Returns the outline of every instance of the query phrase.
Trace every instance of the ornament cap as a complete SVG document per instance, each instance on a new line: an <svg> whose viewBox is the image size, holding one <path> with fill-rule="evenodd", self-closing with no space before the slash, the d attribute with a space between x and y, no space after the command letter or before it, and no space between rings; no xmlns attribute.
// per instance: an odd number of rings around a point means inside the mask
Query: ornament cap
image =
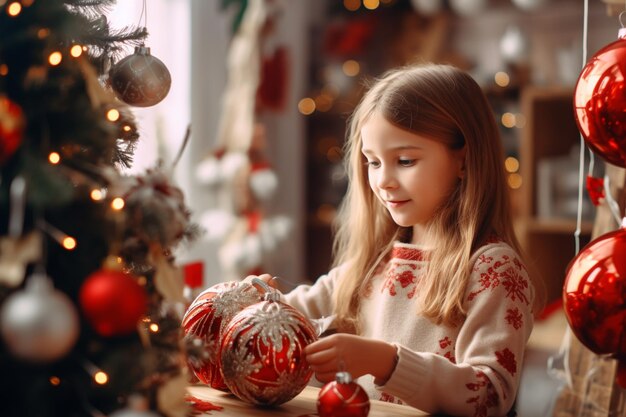
<svg viewBox="0 0 626 417"><path fill-rule="evenodd" d="M348 384L352 382L352 377L350 373L345 371L341 371L343 372L337 372L335 378L336 382L342 384Z"/></svg>
<svg viewBox="0 0 626 417"><path fill-rule="evenodd" d="M147 47L144 45L139 45L141 46L136 46L134 52L137 55L151 55L150 48L151 47Z"/></svg>

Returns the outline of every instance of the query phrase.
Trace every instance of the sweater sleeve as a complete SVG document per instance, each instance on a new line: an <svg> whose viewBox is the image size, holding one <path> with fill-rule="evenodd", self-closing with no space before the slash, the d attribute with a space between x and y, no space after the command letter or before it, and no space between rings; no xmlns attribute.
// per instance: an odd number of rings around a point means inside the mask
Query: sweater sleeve
<svg viewBox="0 0 626 417"><path fill-rule="evenodd" d="M331 270L328 274L320 276L313 285L300 285L288 293L283 295L283 300L287 303L301 312L310 319L319 319L323 317L330 317L333 313L332 297L335 284L341 267L338 267Z"/></svg>
<svg viewBox="0 0 626 417"><path fill-rule="evenodd" d="M511 409L519 384L525 346L533 326L532 306L534 291L526 270L511 247L503 244L489 246L476 256L464 302L468 316L461 326L455 343L454 357L449 358L432 353L413 351L399 344L397 366L389 380L384 385L377 388L400 398L406 403L427 412L439 412L460 416L503 416Z"/></svg>

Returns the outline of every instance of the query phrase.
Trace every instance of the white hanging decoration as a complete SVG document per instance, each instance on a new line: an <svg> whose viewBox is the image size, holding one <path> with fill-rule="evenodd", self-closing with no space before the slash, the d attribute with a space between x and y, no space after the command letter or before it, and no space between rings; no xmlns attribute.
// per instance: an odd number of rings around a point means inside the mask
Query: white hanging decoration
<svg viewBox="0 0 626 417"><path fill-rule="evenodd" d="M515 4L514 5L523 10L528 11L532 11L537 9L543 6L548 3L548 0L513 0L511 1Z"/></svg>
<svg viewBox="0 0 626 417"><path fill-rule="evenodd" d="M250 174L249 181L250 188L254 196L261 201L268 201L274 194L278 186L278 179L274 171L268 168L264 168L262 169L253 169Z"/></svg>
<svg viewBox="0 0 626 417"><path fill-rule="evenodd" d="M473 16L477 14L485 8L487 4L487 0L450 0L450 5L453 11L463 16Z"/></svg>
<svg viewBox="0 0 626 417"><path fill-rule="evenodd" d="M506 63L519 63L525 60L528 54L528 41L526 37L519 27L513 25L508 27L501 39L499 44L501 56Z"/></svg>
<svg viewBox="0 0 626 417"><path fill-rule="evenodd" d="M442 10L443 6L443 0L411 0L411 3L416 12L426 16L430 16L434 15L438 13Z"/></svg>

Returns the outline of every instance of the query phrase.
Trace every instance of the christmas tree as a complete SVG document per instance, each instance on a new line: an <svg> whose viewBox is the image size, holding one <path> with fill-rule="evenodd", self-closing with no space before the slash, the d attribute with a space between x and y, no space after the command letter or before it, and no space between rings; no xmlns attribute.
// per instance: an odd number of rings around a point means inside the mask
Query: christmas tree
<svg viewBox="0 0 626 417"><path fill-rule="evenodd" d="M106 87L109 70L130 47L139 46L147 34L145 28L110 29L105 15L113 0L0 0L0 416L61 416L142 415L176 416L185 414L184 391L187 379L180 364L184 363L179 322L184 311L180 274L171 255L173 247L193 237L195 231L181 191L169 182L172 167L157 166L140 177L122 176L121 169L131 164L134 147L139 137L131 110Z"/></svg>

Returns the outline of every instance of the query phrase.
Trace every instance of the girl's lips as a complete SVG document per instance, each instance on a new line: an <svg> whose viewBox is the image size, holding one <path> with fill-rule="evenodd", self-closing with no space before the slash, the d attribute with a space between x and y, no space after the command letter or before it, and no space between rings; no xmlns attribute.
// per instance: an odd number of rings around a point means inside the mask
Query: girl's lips
<svg viewBox="0 0 626 417"><path fill-rule="evenodd" d="M387 205L391 208L397 208L405 204L411 200L397 200L395 201L387 201Z"/></svg>

